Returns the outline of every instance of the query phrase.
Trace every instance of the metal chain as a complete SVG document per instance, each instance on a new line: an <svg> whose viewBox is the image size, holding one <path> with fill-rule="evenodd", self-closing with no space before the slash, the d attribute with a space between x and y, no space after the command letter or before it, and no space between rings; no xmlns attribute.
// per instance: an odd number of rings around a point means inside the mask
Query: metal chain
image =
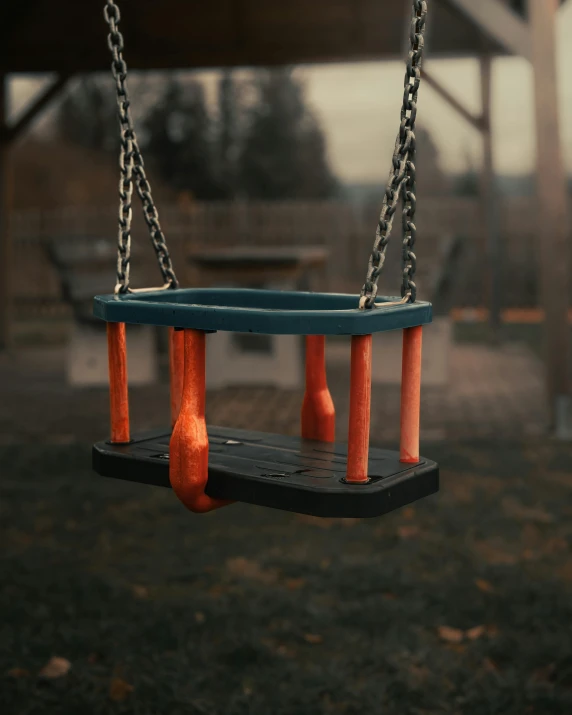
<svg viewBox="0 0 572 715"><path fill-rule="evenodd" d="M121 17L119 7L111 0L107 0L104 9L104 16L109 28L108 45L112 55L112 72L116 85L120 131L120 173L119 194L120 198L119 221L117 275L116 293L124 293L129 291L131 244L132 203L133 181L142 203L143 214L149 230L150 236L164 280L165 287L178 288L178 282L174 271L164 235L160 226L158 212L153 199L149 182L146 176L143 159L137 140L131 115L130 102L126 83L127 77L127 66L122 54L124 47L124 41L118 26Z"/></svg>
<svg viewBox="0 0 572 715"><path fill-rule="evenodd" d="M378 288L378 283L384 264L394 217L401 195L404 201L403 220L404 235L402 257L402 272L403 278L401 290L403 302L415 302L417 290L414 280L416 269L416 257L413 251L416 238L416 229L414 221L416 208L416 173L415 162L416 150L415 127L418 94L421 78L421 65L423 56L427 9L427 0L413 0L413 13L410 31L410 47L405 78L403 103L401 113L401 123L395 146L391 168L376 232L375 242L369 260L366 280L361 290L360 309L370 309L374 307Z"/></svg>

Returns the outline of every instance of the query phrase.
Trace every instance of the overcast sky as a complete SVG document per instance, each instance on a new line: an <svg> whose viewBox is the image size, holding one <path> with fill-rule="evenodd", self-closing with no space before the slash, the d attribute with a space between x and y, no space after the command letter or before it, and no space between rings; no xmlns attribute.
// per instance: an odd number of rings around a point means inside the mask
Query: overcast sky
<svg viewBox="0 0 572 715"><path fill-rule="evenodd" d="M306 67L298 70L306 85L308 101L321 120L328 137L330 157L335 170L342 179L355 182L385 179L398 126L404 71L404 63L394 62ZM532 171L534 164L534 131L532 74L527 61L517 58L495 59L493 71L493 122L496 168L499 173L517 174ZM479 162L480 146L478 134L427 86L421 86L418 121L430 130L440 150L442 165L447 170L459 172L467 168L467 155ZM568 170L572 172L572 82L566 71L572 64L572 3L568 3L560 12L558 27L558 56L560 61L561 133ZM479 80L477 63L472 60L429 60L426 67L469 108L475 112L479 112ZM38 80L16 80L12 85L13 109L18 112L38 86ZM211 85L212 73L205 73L205 80Z"/></svg>

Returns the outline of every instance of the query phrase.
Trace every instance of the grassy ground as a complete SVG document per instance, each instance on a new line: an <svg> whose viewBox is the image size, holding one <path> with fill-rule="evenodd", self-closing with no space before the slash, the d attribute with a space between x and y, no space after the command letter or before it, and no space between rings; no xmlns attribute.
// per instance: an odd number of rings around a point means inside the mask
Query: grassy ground
<svg viewBox="0 0 572 715"><path fill-rule="evenodd" d="M199 518L185 512L170 491L106 481L90 474L88 447L1 448L1 495L0 688L4 715L131 713L139 715L271 715L455 713L479 714L572 713L572 561L572 449L568 446L530 444L524 445L442 445L431 451L443 466L441 494L376 521L323 521L238 505ZM72 669L60 678L37 677L52 655L68 660Z"/></svg>

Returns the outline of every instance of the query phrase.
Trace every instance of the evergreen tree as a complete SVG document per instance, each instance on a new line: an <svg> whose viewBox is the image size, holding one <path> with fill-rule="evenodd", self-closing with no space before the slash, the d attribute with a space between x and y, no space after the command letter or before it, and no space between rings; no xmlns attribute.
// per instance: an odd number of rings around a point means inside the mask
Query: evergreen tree
<svg viewBox="0 0 572 715"><path fill-rule="evenodd" d="M239 171L242 187L247 197L266 200L304 198L326 198L335 192L336 183L328 164L325 141L319 125L304 103L303 89L300 83L294 79L290 70L281 69L258 73L254 83L258 99L250 111L248 126L242 144L239 165Z"/></svg>
<svg viewBox="0 0 572 715"><path fill-rule="evenodd" d="M198 199L206 200L220 197L221 190L215 176L213 142L211 120L206 107L204 90L201 84L194 80L184 85L172 79L168 84L159 100L148 113L143 123L146 139L144 150L145 155L166 184L179 192L188 192Z"/></svg>
<svg viewBox="0 0 572 715"><path fill-rule="evenodd" d="M55 131L58 139L89 149L109 153L119 152L119 132L117 114L117 106L115 95L95 77L86 76L80 79L67 93L58 108L55 123Z"/></svg>
<svg viewBox="0 0 572 715"><path fill-rule="evenodd" d="M221 76L218 87L218 173L222 193L227 199L236 196L237 190L237 155L240 139L240 116L241 108L239 102L238 89L231 70L224 70Z"/></svg>

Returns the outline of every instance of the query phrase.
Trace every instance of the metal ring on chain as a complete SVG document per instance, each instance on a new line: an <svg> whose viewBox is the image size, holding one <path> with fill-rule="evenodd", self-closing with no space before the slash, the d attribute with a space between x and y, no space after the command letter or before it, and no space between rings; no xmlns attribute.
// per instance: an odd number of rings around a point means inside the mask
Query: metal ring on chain
<svg viewBox="0 0 572 715"><path fill-rule="evenodd" d="M400 198L403 198L403 215L402 280L401 293L403 298L412 302L416 301L417 288L414 281L417 259L413 250L416 238L415 216L416 208L416 173L415 164L416 150L415 127L418 92L420 85L427 11L427 0L413 0L413 13L410 31L410 47L405 78L400 128L396 141L389 178L387 183L373 248L369 259L366 279L361 291L359 305L361 309L370 309L374 307L378 289L378 281L384 266L387 248L394 218Z"/></svg>
<svg viewBox="0 0 572 715"><path fill-rule="evenodd" d="M115 80L120 128L120 154L119 163L120 171L119 194L120 201L119 216L118 249L116 293L129 292L133 183L142 202L143 213L166 287L177 288L178 284L164 235L159 222L159 215L152 196L150 185L145 172L143 159L134 129L130 108L130 103L127 87L127 66L122 54L124 47L124 38L117 28L121 17L120 9L113 0L107 0L104 10L104 17L109 27L108 46L112 55L112 73Z"/></svg>

